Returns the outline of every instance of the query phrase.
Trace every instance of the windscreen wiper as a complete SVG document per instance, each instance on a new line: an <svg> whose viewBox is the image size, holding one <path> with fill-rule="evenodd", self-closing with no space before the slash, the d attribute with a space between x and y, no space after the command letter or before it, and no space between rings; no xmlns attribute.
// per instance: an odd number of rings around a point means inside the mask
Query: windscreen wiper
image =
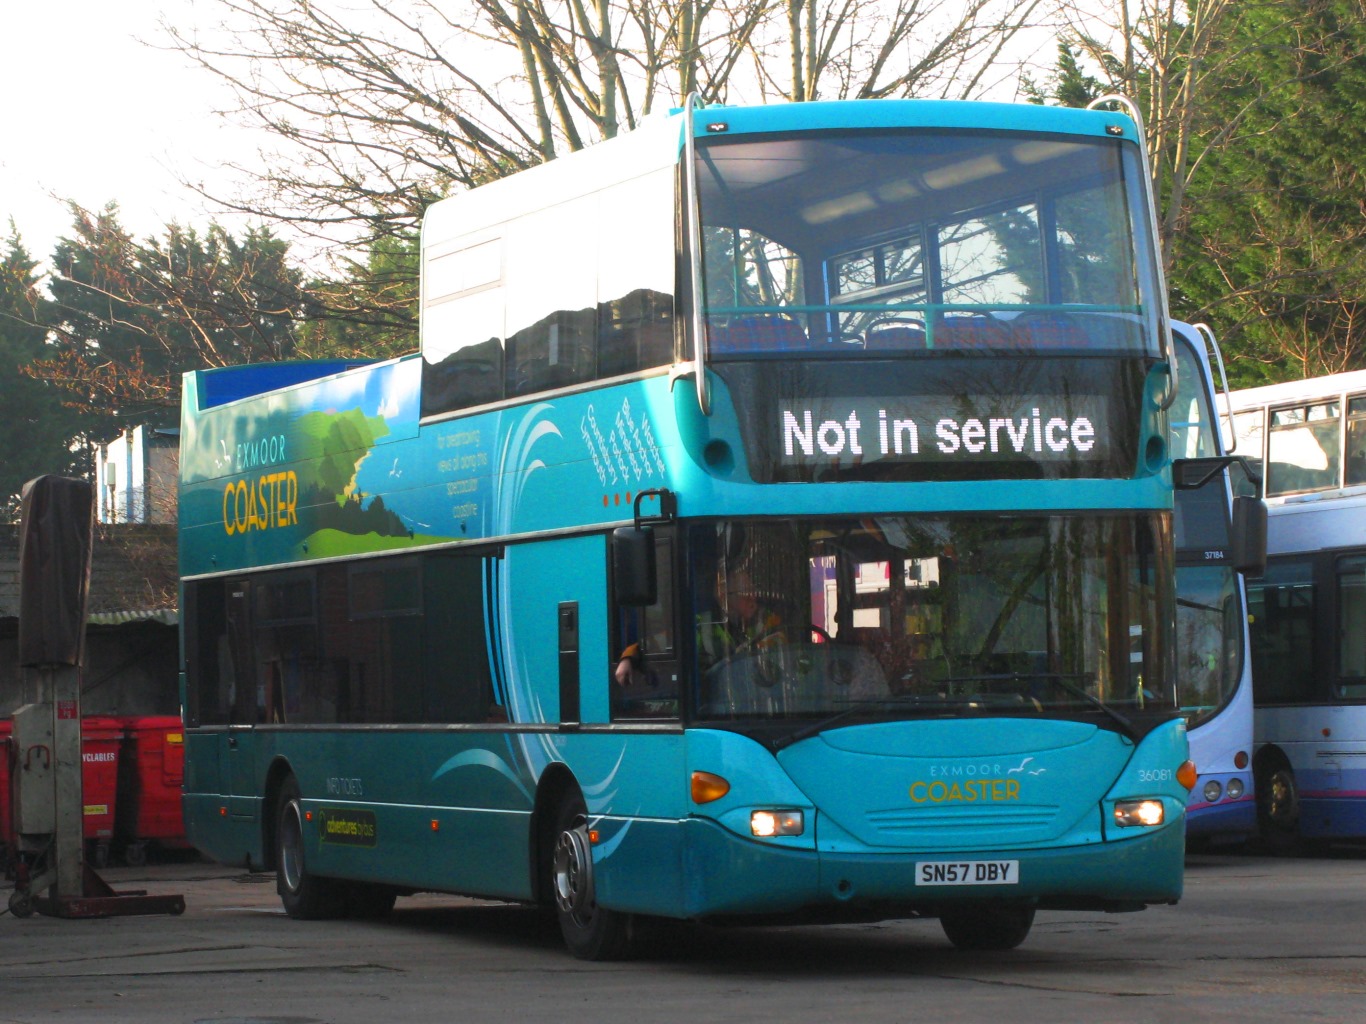
<svg viewBox="0 0 1366 1024"><path fill-rule="evenodd" d="M1129 718L1098 697L1090 693L1084 688L1069 681L1069 677L1061 673L1031 673L1015 675L1017 679L1041 678L1057 684L1059 688L1092 704L1116 722L1130 739L1137 742L1140 737L1138 729Z"/></svg>
<svg viewBox="0 0 1366 1024"><path fill-rule="evenodd" d="M1101 699L1069 680L1073 678L1090 678L1084 674L1069 675L1053 672L1028 672L1024 673L1005 673L952 677L936 680L937 683L1024 682L1041 679L1056 684L1060 689L1093 705L1117 723L1130 739L1138 741L1140 732L1131 720ZM977 698L991 696L980 693Z"/></svg>
<svg viewBox="0 0 1366 1024"><path fill-rule="evenodd" d="M987 703L994 695L950 696L942 695L907 695L892 697L868 699L852 702L850 706L774 740L769 745L776 751L828 730L840 722L860 712L873 708L919 707L974 706Z"/></svg>
<svg viewBox="0 0 1366 1024"><path fill-rule="evenodd" d="M779 738L771 742L770 746L776 751L818 734L830 728L837 723L863 710L888 703L885 699L870 700L857 701L845 708L823 719L818 720Z"/></svg>
<svg viewBox="0 0 1366 1024"><path fill-rule="evenodd" d="M774 740L769 745L774 751L780 750L825 731L860 712L873 708L917 706L958 707L999 706L1010 695L986 693L957 696L947 694L917 695L869 699L853 702L847 707ZM1016 673L985 676L951 677L936 682L1026 681L1033 679L1044 679L1071 695L1078 697L1097 708L1117 724L1126 736L1137 743L1140 737L1139 730L1127 716L1059 673Z"/></svg>

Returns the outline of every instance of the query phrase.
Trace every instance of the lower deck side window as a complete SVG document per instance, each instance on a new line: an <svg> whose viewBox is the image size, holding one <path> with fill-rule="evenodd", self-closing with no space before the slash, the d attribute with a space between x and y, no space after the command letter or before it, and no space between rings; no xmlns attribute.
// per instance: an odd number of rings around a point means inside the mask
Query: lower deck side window
<svg viewBox="0 0 1366 1024"><path fill-rule="evenodd" d="M501 720L487 648L483 599L486 556L442 553L201 581L185 585L187 714L191 725L240 724L349 724L470 723Z"/></svg>

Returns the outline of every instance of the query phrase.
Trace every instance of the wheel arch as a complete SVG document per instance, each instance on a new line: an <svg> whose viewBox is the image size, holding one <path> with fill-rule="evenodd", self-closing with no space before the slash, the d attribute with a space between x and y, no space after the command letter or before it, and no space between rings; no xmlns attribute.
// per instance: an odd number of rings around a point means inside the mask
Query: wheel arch
<svg viewBox="0 0 1366 1024"><path fill-rule="evenodd" d="M554 762L546 768L538 782L529 835L531 849L529 859L531 870L530 886L533 899L537 904L549 906L553 900L548 884L555 838L554 832L556 809L569 793L582 790L570 769L561 762Z"/></svg>
<svg viewBox="0 0 1366 1024"><path fill-rule="evenodd" d="M295 775L289 762L283 757L276 757L268 769L264 786L261 817L262 835L262 862L261 866L263 870L274 870L277 866L275 862L276 836L279 814L277 813L280 794L286 779Z"/></svg>
<svg viewBox="0 0 1366 1024"><path fill-rule="evenodd" d="M1264 743L1254 753L1252 765L1255 780L1260 780L1269 772L1281 767L1293 768L1287 753L1276 743Z"/></svg>

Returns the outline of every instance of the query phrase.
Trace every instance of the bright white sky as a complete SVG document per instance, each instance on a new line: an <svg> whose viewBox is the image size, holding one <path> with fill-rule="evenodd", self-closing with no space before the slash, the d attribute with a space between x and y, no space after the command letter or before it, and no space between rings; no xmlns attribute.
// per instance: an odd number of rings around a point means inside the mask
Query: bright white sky
<svg viewBox="0 0 1366 1024"><path fill-rule="evenodd" d="M234 149L247 158L255 146L244 130L231 129L212 112L231 103L216 77L192 66L182 55L162 49L161 13L179 26L211 28L219 19L214 3L200 0L5 0L0 18L0 193L0 234L7 238L12 218L31 256L44 261L72 222L62 202L69 198L92 210L117 201L123 225L139 235L154 234L170 220L201 226L214 215L194 193L178 185L178 178L223 180L216 168Z"/></svg>
<svg viewBox="0 0 1366 1024"><path fill-rule="evenodd" d="M63 202L70 199L91 210L116 201L122 224L139 236L155 235L171 220L199 228L215 217L234 232L242 230L242 220L211 207L178 182L183 179L210 183L214 192L231 194L238 181L220 166L229 158L250 166L263 136L229 124L214 113L231 106L234 99L216 75L196 67L168 45L161 23L163 17L181 28L212 35L221 20L221 7L213 0L0 0L0 238L7 237L12 218L31 256L45 261L72 223Z"/></svg>

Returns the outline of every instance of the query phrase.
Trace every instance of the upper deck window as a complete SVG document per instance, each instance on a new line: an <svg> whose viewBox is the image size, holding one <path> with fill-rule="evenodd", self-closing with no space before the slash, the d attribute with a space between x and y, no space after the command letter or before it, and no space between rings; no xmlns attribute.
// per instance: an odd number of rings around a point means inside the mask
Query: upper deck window
<svg viewBox="0 0 1366 1024"><path fill-rule="evenodd" d="M1232 414L1239 449L1259 458L1265 455L1267 497L1329 491L1338 488L1366 485L1366 395L1339 395L1330 397L1298 400L1294 404L1258 406Z"/></svg>
<svg viewBox="0 0 1366 1024"><path fill-rule="evenodd" d="M1210 382L1192 343L1185 335L1174 332L1175 350L1178 361L1178 390L1174 401L1168 412L1168 421L1171 434L1171 454L1174 459L1211 457L1220 454L1221 419L1213 407L1209 391Z"/></svg>
<svg viewBox="0 0 1366 1024"><path fill-rule="evenodd" d="M575 182L551 203L537 190L520 192L518 201L489 199L491 207L506 206L507 219L454 237L424 236L422 319L423 386L422 414L430 416L662 367L674 360L675 228L674 169L668 166L631 179L605 183L575 163L559 164L560 179Z"/></svg>
<svg viewBox="0 0 1366 1024"><path fill-rule="evenodd" d="M1054 348L1133 354L1158 350L1149 240L1143 234L1136 152L1113 140L944 130L878 130L699 140L698 162L709 348L719 358L799 351L805 356L866 352Z"/></svg>
<svg viewBox="0 0 1366 1024"><path fill-rule="evenodd" d="M1332 400L1271 410L1270 417L1267 493L1271 496L1339 487L1340 423L1339 400Z"/></svg>
<svg viewBox="0 0 1366 1024"><path fill-rule="evenodd" d="M1233 413L1233 430L1237 449L1260 461L1264 449L1265 431L1265 412L1262 408Z"/></svg>
<svg viewBox="0 0 1366 1024"><path fill-rule="evenodd" d="M1171 455L1175 459L1195 459L1218 456L1217 423L1206 389L1208 380L1191 343L1179 334L1175 340L1179 366L1177 395L1168 413ZM1229 542L1228 494L1224 474L1214 474L1199 488L1178 490L1175 500L1175 524L1178 560L1209 566L1213 552L1226 552ZM1232 572L1221 563L1221 572Z"/></svg>
<svg viewBox="0 0 1366 1024"><path fill-rule="evenodd" d="M1366 484L1366 396L1353 396L1348 398L1346 433L1346 447L1345 486Z"/></svg>

